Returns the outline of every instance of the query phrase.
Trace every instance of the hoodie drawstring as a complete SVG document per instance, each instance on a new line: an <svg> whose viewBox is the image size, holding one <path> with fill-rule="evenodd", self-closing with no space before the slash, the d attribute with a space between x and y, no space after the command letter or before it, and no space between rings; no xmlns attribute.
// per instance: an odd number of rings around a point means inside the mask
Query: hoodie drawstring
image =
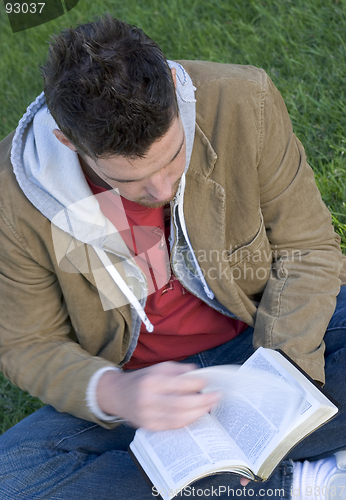
<svg viewBox="0 0 346 500"><path fill-rule="evenodd" d="M148 332L152 332L154 328L146 314L142 306L136 297L114 266L106 253L103 249L99 247L93 246L96 253L100 259L102 263L114 281L119 287L124 295L126 296L130 303L134 308L144 324Z"/></svg>

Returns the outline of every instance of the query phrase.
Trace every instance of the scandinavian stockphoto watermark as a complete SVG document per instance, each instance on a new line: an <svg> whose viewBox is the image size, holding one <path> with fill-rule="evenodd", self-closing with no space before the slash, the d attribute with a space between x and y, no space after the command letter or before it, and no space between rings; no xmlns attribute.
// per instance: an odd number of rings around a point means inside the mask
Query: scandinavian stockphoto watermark
<svg viewBox="0 0 346 500"><path fill-rule="evenodd" d="M152 489L152 496L161 498L167 496L179 498L182 497L204 498L208 497L237 498L241 497L248 498L256 497L265 498L284 498L284 489L261 488L256 492L253 488L240 487L236 488L223 485L219 485L217 486L212 486L204 488L200 488L193 486L188 486L181 490L171 490L159 489L154 486Z"/></svg>
<svg viewBox="0 0 346 500"><path fill-rule="evenodd" d="M206 497L239 498L241 497L246 498L286 498L284 488L260 488L257 492L253 488L241 487L236 488L220 485L216 487L212 486L205 488L200 488L192 486L188 486L182 490L168 490L152 487L152 496L155 497L175 496L176 498L183 497L193 497L197 498ZM292 498L298 500L302 498L317 498L321 500L326 500L326 498L344 498L343 493L346 488L346 486L340 486L327 488L326 486L322 487L314 486L307 486L304 494L301 489L295 489L291 488L290 495Z"/></svg>
<svg viewBox="0 0 346 500"><path fill-rule="evenodd" d="M3 0L6 12L8 16L13 33L29 29L53 20L63 15L74 8L78 4L79 0L47 0L43 2L28 0Z"/></svg>
<svg viewBox="0 0 346 500"><path fill-rule="evenodd" d="M99 194L90 196L70 205L56 214L52 221L52 236L58 266L63 271L69 273L81 273L89 276L89 280L96 285L104 310L108 310L130 303L128 297L123 293L124 289L118 286L122 276L127 286L138 300L142 299L144 289L146 298L171 283L175 278L171 273L170 258L164 231L156 227L130 225L120 196L117 190L110 190ZM196 271L196 265L200 267L200 272L211 285L215 280L232 283L242 282L247 284L248 288L265 286L271 272L275 272L279 279L286 280L287 272L282 262L302 260L302 252L270 248L267 252L259 249L250 252L247 248L242 249L212 250L196 250L194 255L188 245L183 245L183 250L174 254L174 267L178 280L183 281L188 289L192 280L200 279ZM107 213L112 220L116 220L116 228L107 217ZM235 262L234 256L235 250L238 254ZM275 271L273 262L278 264Z"/></svg>

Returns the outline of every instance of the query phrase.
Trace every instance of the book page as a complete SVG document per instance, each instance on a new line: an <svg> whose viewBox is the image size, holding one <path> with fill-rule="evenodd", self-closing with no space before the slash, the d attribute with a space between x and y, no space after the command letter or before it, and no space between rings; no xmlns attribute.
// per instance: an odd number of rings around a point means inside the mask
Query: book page
<svg viewBox="0 0 346 500"><path fill-rule="evenodd" d="M226 461L228 463L246 464L247 460L245 455L225 431L223 427L217 419L210 418L210 415L206 415L186 427L191 434L200 445L208 457L211 463L216 464L221 467L222 465L220 462Z"/></svg>
<svg viewBox="0 0 346 500"><path fill-rule="evenodd" d="M299 386L289 384L276 370L272 370L270 364L264 369L256 353L235 373L233 367L227 376L228 366L213 367L200 370L207 378L212 380L210 387L214 390L219 389L225 395L220 404L211 412L217 419L245 455L247 460L256 473L258 464L272 451L295 419L297 415L299 416L305 403L305 392ZM252 362L255 355L258 361Z"/></svg>
<svg viewBox="0 0 346 500"><path fill-rule="evenodd" d="M228 466L247 467L246 457L226 433L222 427L210 414L206 414L195 422L183 428L170 431L151 432L141 429L137 430L135 440L137 448L144 457L146 461L159 470L165 481L172 489L178 489L184 484L197 476L202 476L209 471Z"/></svg>
<svg viewBox="0 0 346 500"><path fill-rule="evenodd" d="M265 349L260 348L242 365L225 365L213 366L196 370L181 376L198 376L207 380L207 386L202 392L218 391L226 398L230 397L235 398L245 396L252 406L256 408L267 417L270 422L277 428L283 428L291 419L291 414L297 414L298 409L306 398L306 392L296 380L289 374L285 377L261 355L266 354ZM274 358L272 361L282 370Z"/></svg>
<svg viewBox="0 0 346 500"><path fill-rule="evenodd" d="M230 397L224 399L222 404L217 407L213 412L213 414L230 436L243 452L252 466L254 466L261 453L268 443L277 433L277 428L254 407L251 404L248 399L239 396L236 398Z"/></svg>
<svg viewBox="0 0 346 500"><path fill-rule="evenodd" d="M240 373L255 370L260 370L264 373L267 373L274 377L277 381L278 385L283 384L297 390L302 396L302 401L298 412L296 412L294 420L291 420L291 425L287 425L286 432L288 432L293 425L296 426L308 418L310 414L314 413L319 406L320 405L316 398L303 387L294 376L293 376L272 356L280 356L283 362L287 361L278 353L271 351L268 352L265 348L259 348L247 361L240 369ZM275 408L271 408L270 410L275 416ZM287 401L282 403L287 405ZM266 411L264 407L263 411Z"/></svg>
<svg viewBox="0 0 346 500"><path fill-rule="evenodd" d="M178 484L180 480L187 477L190 473L203 466L212 464L210 460L202 450L186 427L179 429L157 432L145 431L145 438L160 462L161 462L174 484Z"/></svg>

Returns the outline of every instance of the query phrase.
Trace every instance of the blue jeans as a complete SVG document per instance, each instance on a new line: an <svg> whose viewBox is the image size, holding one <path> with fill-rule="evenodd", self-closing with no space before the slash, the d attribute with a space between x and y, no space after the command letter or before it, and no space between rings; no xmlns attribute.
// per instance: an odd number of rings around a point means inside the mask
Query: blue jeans
<svg viewBox="0 0 346 500"><path fill-rule="evenodd" d="M155 496L128 454L127 449L135 430L123 424L112 430L107 430L93 423L79 419L67 414L58 413L51 406L46 406L22 421L0 437L0 500L29 500L33 499L48 500L154 500ZM250 482L246 488L240 485L239 477L231 474L220 474L200 480L178 496L209 500L213 497L225 499L238 497L245 498L253 497L290 499L293 471L292 460L317 459L329 455L335 451L346 447L346 400L345 381L346 361L346 286L341 288L336 309L325 334L326 350L326 390L342 407L338 416L308 437L291 451L288 458L281 463L268 481L261 483ZM201 366L243 362L253 353L252 340L253 328L247 328L241 335L226 344L190 357L183 362L194 362Z"/></svg>

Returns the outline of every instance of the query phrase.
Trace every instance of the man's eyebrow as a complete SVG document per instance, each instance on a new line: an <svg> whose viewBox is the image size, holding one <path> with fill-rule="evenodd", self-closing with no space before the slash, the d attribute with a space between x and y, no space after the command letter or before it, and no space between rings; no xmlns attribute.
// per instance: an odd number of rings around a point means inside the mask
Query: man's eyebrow
<svg viewBox="0 0 346 500"><path fill-rule="evenodd" d="M143 179L119 179L107 176L103 171L103 174L107 179L115 181L121 183L127 183L136 182L141 180ZM184 133L182 142L177 151L168 163L167 165L173 162L179 154L181 151L185 141L185 135Z"/></svg>
<svg viewBox="0 0 346 500"><path fill-rule="evenodd" d="M179 154L180 153L185 141L185 132L183 135L183 139L179 148L175 154L169 162L168 164L172 163Z"/></svg>

